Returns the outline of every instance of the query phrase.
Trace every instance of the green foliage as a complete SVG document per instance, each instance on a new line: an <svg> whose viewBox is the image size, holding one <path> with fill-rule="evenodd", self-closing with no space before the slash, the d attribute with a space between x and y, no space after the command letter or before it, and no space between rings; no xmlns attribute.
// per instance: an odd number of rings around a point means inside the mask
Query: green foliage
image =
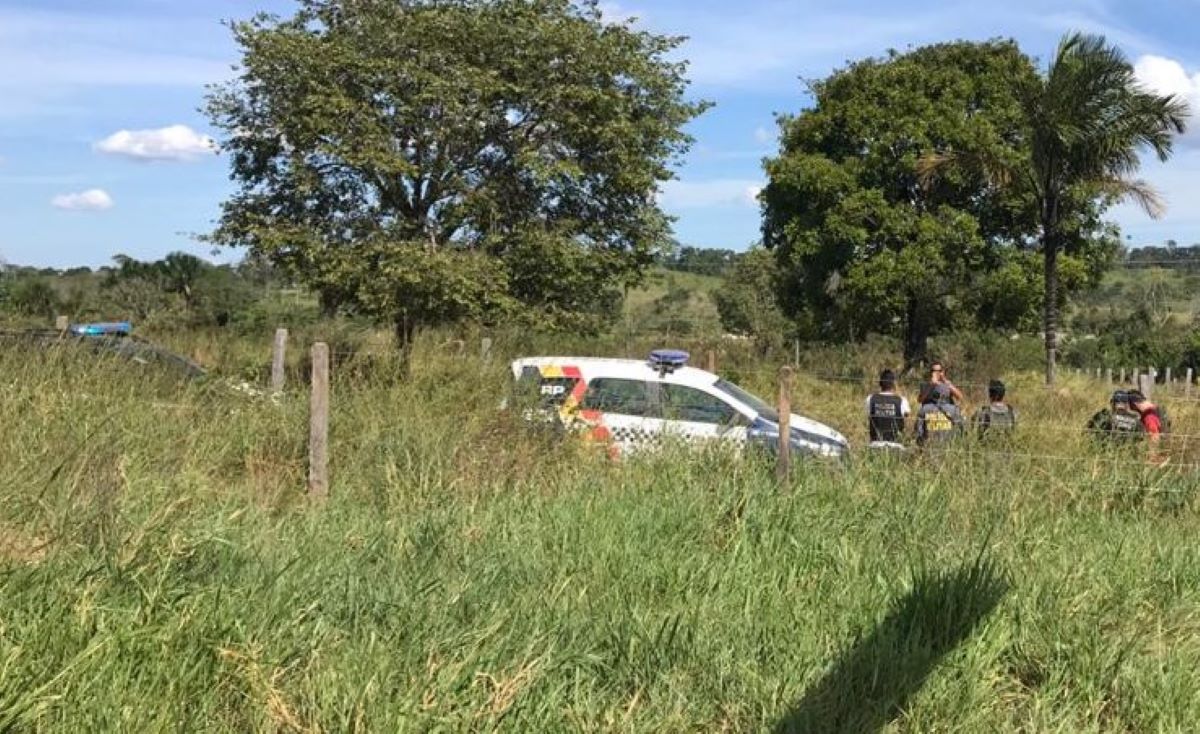
<svg viewBox="0 0 1200 734"><path fill-rule="evenodd" d="M668 222L651 196L691 141L681 128L706 106L684 101L684 65L667 59L681 41L603 21L595 0L474 0L467 2L404 0L303 0L292 18L259 17L232 26L243 56L240 78L211 92L207 109L213 124L228 134L222 148L230 155L238 191L225 204L214 242L243 246L321 293L324 300L382 316L416 318L419 326L461 316L500 317L512 302L546 310L550 323L587 319L614 289L633 282L669 240ZM457 269L488 280L465 291L437 293L436 288L464 282ZM400 293L417 293L424 303L405 308L392 301ZM587 279L589 297L560 285ZM393 243L398 252L385 256L380 243ZM416 253L415 242L424 243L430 253Z"/></svg>
<svg viewBox="0 0 1200 734"><path fill-rule="evenodd" d="M1012 293L1004 306L995 309L979 296L1014 274L995 272L1016 266L1014 253L1034 227L1033 213L1022 201L988 185L983 176L967 172L944 178L934 187L922 185L918 163L928 151L947 148L1005 160L1020 158L1023 125L1018 90L1036 74L1031 61L1010 42L937 44L881 59L859 61L812 86L815 105L794 117L781 117L782 151L766 164L769 182L764 192L764 243L776 253L783 275L782 304L786 313L809 325L816 336L886 333L904 336L908 359L924 356L927 336L953 326L1008 326L1021 321L1027 311Z"/></svg>
<svg viewBox="0 0 1200 734"><path fill-rule="evenodd" d="M1188 109L1185 101L1173 95L1158 95L1147 90L1137 81L1133 67L1121 51L1102 37L1077 33L1064 37L1045 74L1020 80L1020 111L1028 141L1024 156L1002 157L949 145L937 146L940 153L922 162L927 171L954 169L953 177L970 170L981 172L1028 211L1036 212L1037 234L1044 261L1043 328L1046 340L1047 382L1053 382L1059 315L1065 283L1060 283L1060 255L1092 254L1093 270L1114 257L1118 247L1114 229L1099 220L1105 208L1122 199L1132 199L1156 217L1163 209L1156 193L1143 182L1134 178L1144 148L1164 162L1171 154L1174 135L1183 132Z"/></svg>
<svg viewBox="0 0 1200 734"><path fill-rule="evenodd" d="M9 287L6 298L6 302L9 308L21 315L48 319L52 319L56 316L59 309L59 300L57 292L45 277L20 277L15 279Z"/></svg>
<svg viewBox="0 0 1200 734"><path fill-rule="evenodd" d="M714 296L723 328L730 333L755 337L762 347L779 346L794 329L780 310L776 296L779 290L780 272L773 254L763 248L753 248L736 260Z"/></svg>
<svg viewBox="0 0 1200 734"><path fill-rule="evenodd" d="M502 318L514 305L509 293L507 273L501 261L479 253L430 248L424 243L400 243L384 242L364 251L372 265L370 275L363 278L357 289L357 299L366 313L382 318L396 325L402 345L411 342L416 326L436 323L475 322Z"/></svg>

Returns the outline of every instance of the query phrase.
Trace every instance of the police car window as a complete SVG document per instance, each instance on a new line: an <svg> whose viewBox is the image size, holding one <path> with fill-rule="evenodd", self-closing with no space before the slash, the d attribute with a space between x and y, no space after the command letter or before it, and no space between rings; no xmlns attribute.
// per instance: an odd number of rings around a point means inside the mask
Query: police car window
<svg viewBox="0 0 1200 734"><path fill-rule="evenodd" d="M641 417L658 417L650 397L649 385L645 381L611 378L596 378L590 384L582 402L583 409Z"/></svg>
<svg viewBox="0 0 1200 734"><path fill-rule="evenodd" d="M662 397L663 417L669 420L675 420L726 425L734 420L737 412L721 399L697 389L679 385L665 384L660 387Z"/></svg>
<svg viewBox="0 0 1200 734"><path fill-rule="evenodd" d="M719 380L712 386L717 390L729 395L748 406L766 420L775 421L779 419L775 408L756 396L733 383L723 380Z"/></svg>

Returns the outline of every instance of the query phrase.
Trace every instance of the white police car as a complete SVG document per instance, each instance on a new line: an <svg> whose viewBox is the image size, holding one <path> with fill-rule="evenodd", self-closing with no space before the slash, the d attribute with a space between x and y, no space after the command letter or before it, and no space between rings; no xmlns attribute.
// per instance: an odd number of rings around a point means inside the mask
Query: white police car
<svg viewBox="0 0 1200 734"><path fill-rule="evenodd" d="M688 355L684 352L662 350L653 352L648 360L565 357L532 357L513 360L511 370L518 391L536 404L525 416L548 418L585 431L591 438L611 444L617 453L626 454L661 442L666 436L676 436L687 441L718 440L777 448L779 439L778 413L773 406L736 385L705 371L686 366ZM839 432L814 420L793 414L790 420L790 445L795 452L841 458L848 450L848 442Z"/></svg>

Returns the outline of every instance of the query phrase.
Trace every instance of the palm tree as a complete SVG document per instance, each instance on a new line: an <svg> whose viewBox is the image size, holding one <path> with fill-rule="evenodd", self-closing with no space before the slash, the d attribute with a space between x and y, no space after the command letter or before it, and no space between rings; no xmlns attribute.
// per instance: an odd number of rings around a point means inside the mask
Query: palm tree
<svg viewBox="0 0 1200 734"><path fill-rule="evenodd" d="M930 153L921 162L921 173L928 178L950 164L979 167L994 184L1018 192L1036 212L1045 276L1043 311L1047 385L1054 385L1059 311L1058 257L1077 233L1072 221L1098 198L1108 202L1129 199L1139 204L1151 217L1159 217L1164 208L1154 189L1133 176L1139 168L1141 151L1149 149L1161 162L1170 158L1174 134L1183 133L1188 110L1186 103L1173 95L1158 95L1142 87L1135 78L1133 67L1121 51L1100 36L1075 33L1063 38L1047 71L1022 91L1021 97L1028 137L1022 155L1014 160L963 160L952 152Z"/></svg>

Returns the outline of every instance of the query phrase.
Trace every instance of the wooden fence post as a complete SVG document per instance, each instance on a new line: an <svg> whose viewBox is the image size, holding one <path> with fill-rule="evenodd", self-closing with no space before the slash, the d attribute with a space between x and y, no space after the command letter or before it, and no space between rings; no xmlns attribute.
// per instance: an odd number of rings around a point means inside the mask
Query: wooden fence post
<svg viewBox="0 0 1200 734"><path fill-rule="evenodd" d="M55 328L59 333L60 335L65 334L68 330L70 325L68 316L60 315L55 318Z"/></svg>
<svg viewBox="0 0 1200 734"><path fill-rule="evenodd" d="M777 479L782 484L786 483L790 477L791 467L790 425L791 407L791 397L793 378L793 371L791 367L783 366L779 373L778 421L779 433L777 460Z"/></svg>
<svg viewBox="0 0 1200 734"><path fill-rule="evenodd" d="M1152 399L1154 380L1151 374L1144 374L1139 376L1138 387L1141 393L1148 399Z"/></svg>
<svg viewBox="0 0 1200 734"><path fill-rule="evenodd" d="M800 341L798 338L794 340L794 364L798 369L800 358Z"/></svg>
<svg viewBox="0 0 1200 734"><path fill-rule="evenodd" d="M1191 397L1193 382L1193 368L1189 367L1186 371L1186 375L1185 396L1190 398Z"/></svg>
<svg viewBox="0 0 1200 734"><path fill-rule="evenodd" d="M490 337L483 337L481 341L481 360L486 363L490 361L493 341Z"/></svg>
<svg viewBox="0 0 1200 734"><path fill-rule="evenodd" d="M1124 384L1126 380L1126 370L1125 368L1121 368L1120 375L1120 384Z"/></svg>
<svg viewBox="0 0 1200 734"><path fill-rule="evenodd" d="M1105 369L1105 380L1108 388L1111 390L1113 383L1113 371L1111 367Z"/></svg>
<svg viewBox="0 0 1200 734"><path fill-rule="evenodd" d="M1169 392L1170 387L1172 384L1172 367L1166 367L1164 374L1164 383Z"/></svg>
<svg viewBox="0 0 1200 734"><path fill-rule="evenodd" d="M319 342L312 346L312 368L310 414L309 460L309 474L308 491L311 498L322 500L327 497L329 490L329 478L328 474L329 454L328 436L329 424L329 350L327 344Z"/></svg>
<svg viewBox="0 0 1200 734"><path fill-rule="evenodd" d="M709 349L706 354L706 371L716 374L717 366L717 359L715 350Z"/></svg>
<svg viewBox="0 0 1200 734"><path fill-rule="evenodd" d="M286 346L288 338L288 330L284 328L277 328L274 338L272 356L271 381L271 390L275 393L283 392L285 385L285 368Z"/></svg>

